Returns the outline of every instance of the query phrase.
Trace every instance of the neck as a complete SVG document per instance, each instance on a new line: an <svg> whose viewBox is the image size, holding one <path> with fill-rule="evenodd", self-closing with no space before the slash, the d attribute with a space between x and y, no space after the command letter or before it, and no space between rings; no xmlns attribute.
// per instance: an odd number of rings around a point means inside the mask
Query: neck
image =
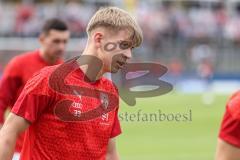
<svg viewBox="0 0 240 160"><path fill-rule="evenodd" d="M77 61L81 70L82 70L88 79L89 81L93 82L101 78L105 72L104 73L103 66L101 58L97 52L93 47L87 46L80 57Z"/></svg>
<svg viewBox="0 0 240 160"><path fill-rule="evenodd" d="M56 58L51 57L47 55L45 50L42 48L40 48L40 55L43 60L49 64L55 64L57 60Z"/></svg>

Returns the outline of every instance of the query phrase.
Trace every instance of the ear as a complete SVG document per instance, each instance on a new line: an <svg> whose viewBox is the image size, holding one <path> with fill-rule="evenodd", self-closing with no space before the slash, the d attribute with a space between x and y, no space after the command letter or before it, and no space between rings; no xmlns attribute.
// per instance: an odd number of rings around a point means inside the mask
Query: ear
<svg viewBox="0 0 240 160"><path fill-rule="evenodd" d="M101 43L103 38L103 33L99 32L95 32L97 33L94 33L93 38L95 44L97 48L101 47Z"/></svg>
<svg viewBox="0 0 240 160"><path fill-rule="evenodd" d="M41 44L42 44L44 40L46 35L43 33L41 33L38 39Z"/></svg>

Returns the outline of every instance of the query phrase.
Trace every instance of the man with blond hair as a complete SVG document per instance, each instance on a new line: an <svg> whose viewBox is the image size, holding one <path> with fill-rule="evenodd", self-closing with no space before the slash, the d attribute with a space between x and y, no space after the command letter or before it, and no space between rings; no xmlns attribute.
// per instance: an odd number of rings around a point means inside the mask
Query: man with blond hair
<svg viewBox="0 0 240 160"><path fill-rule="evenodd" d="M85 160L118 160L119 158L116 148L116 143L115 139L121 132L118 116L119 95L116 87L111 81L102 77L104 73L110 72L115 73L124 66L131 57L133 48L138 47L142 41L142 33L140 28L135 19L125 11L116 7L106 7L97 11L90 21L87 27L88 41L86 46L81 56L60 65L48 67L42 70L31 79L26 85L6 121L0 133L0 160L7 160L11 159L17 137L22 131L27 130L20 160L27 160L31 159L38 160L45 160L49 159L66 160L78 159Z"/></svg>

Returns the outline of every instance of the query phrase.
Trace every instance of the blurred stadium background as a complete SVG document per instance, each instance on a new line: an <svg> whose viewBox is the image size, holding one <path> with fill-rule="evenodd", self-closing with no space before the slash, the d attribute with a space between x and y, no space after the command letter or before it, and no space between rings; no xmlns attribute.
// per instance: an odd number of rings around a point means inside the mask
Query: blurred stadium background
<svg viewBox="0 0 240 160"><path fill-rule="evenodd" d="M168 160L211 160L214 156L218 130L227 97L233 92L239 89L240 85L240 67L239 63L240 57L240 1L236 0L111 0L0 0L0 76L5 66L12 57L29 50L33 50L39 47L37 37L43 23L47 19L54 17L59 17L65 20L68 24L72 33L71 38L66 55L66 59L79 55L86 42L86 37L85 28L89 19L99 7L109 5L114 5L127 10L135 16L143 29L144 37L144 41L142 46L134 51L134 60L141 61L149 61L158 62L166 66L170 70L162 78L174 85L174 90L168 94L162 96L145 99L138 99L136 107L129 108L123 101L121 107L121 113L127 112L132 113L136 113L140 109L145 113L151 113L160 110L167 113L182 113L192 110L193 121L189 122L122 122L123 134L119 137L118 144L119 149L122 159L127 160L143 160L148 159L155 160L159 159Z"/></svg>

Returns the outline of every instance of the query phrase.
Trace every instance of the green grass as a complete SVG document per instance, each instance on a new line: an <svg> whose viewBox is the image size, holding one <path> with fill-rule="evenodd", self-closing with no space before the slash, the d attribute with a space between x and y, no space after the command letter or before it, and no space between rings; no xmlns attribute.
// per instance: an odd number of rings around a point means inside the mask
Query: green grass
<svg viewBox="0 0 240 160"><path fill-rule="evenodd" d="M135 107L129 107L123 102L121 102L120 113L125 113L125 112L138 114L137 113L140 108L142 113L151 113L158 112L159 108L164 113L188 113L190 109L192 112L192 121L184 122L169 121L147 122L142 122L138 121L132 122L125 120L121 122L123 133L118 137L117 141L118 149L120 153L121 159L126 160L213 160L214 158L216 144L219 127L225 107L227 96L216 96L215 99L211 105L207 105L203 104L201 95L186 95L173 93L153 98L141 99L137 99L137 103Z"/></svg>

